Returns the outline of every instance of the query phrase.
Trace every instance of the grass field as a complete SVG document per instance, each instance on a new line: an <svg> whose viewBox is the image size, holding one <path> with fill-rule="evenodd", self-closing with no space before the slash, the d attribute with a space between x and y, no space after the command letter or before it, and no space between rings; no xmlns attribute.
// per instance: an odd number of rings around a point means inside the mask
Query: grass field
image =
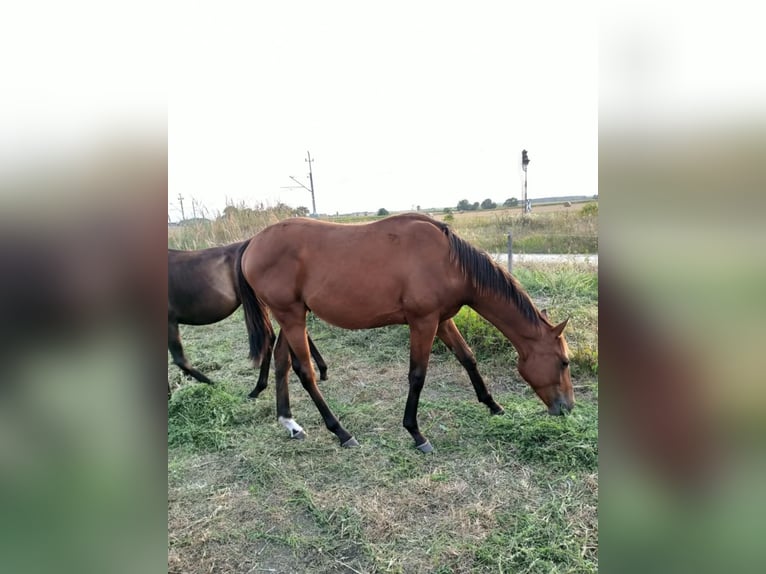
<svg viewBox="0 0 766 574"><path fill-rule="evenodd" d="M291 440L276 420L273 383L255 402L244 398L257 378L247 359L247 345L241 309L223 323L181 329L190 360L218 383L212 387L186 381L175 366L168 364L168 379L176 389L168 407L168 572L220 573L525 572L597 572L598 428L597 274L592 268L570 264L540 267L516 266L514 272L540 308L547 307L553 320L572 316L566 335L570 346L577 407L568 417L551 417L515 369L516 354L495 329L465 307L455 320L476 353L481 372L506 415L494 418L476 399L466 373L439 342L435 345L419 409L420 427L436 449L431 455L419 453L401 423L407 391L407 328L398 326L368 331L342 331L312 318L308 328L329 366L329 380L319 386L342 424L362 443L357 449L343 449L325 428L317 410L294 376L291 380L293 414L309 435L304 441Z"/></svg>

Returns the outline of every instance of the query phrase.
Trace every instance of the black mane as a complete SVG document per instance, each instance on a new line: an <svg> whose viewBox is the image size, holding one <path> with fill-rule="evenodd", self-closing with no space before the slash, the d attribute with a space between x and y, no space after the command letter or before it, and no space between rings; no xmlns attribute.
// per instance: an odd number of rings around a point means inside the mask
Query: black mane
<svg viewBox="0 0 766 574"><path fill-rule="evenodd" d="M523 316L535 325L542 323L543 319L525 290L511 274L499 265L485 252L476 248L455 234L447 224L435 220L436 224L448 238L450 242L450 252L452 260L458 265L463 273L472 280L473 284L480 294L496 294L515 304Z"/></svg>

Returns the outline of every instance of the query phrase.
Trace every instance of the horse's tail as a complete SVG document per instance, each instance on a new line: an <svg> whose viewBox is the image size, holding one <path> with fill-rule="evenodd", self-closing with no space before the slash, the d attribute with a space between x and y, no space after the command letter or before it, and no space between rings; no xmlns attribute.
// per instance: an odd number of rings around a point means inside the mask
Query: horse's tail
<svg viewBox="0 0 766 574"><path fill-rule="evenodd" d="M266 354L271 352L274 337L274 333L268 311L264 304L257 296L247 281L242 270L242 256L249 242L246 242L242 247L236 261L236 271L239 294L241 299L249 338L250 358L259 365Z"/></svg>

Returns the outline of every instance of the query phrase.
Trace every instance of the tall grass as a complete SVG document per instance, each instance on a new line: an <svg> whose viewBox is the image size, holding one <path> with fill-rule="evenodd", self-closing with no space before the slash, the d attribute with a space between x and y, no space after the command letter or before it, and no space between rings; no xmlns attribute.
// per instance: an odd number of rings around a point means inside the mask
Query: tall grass
<svg viewBox="0 0 766 574"><path fill-rule="evenodd" d="M508 232L512 232L514 253L598 253L597 204L589 204L577 211L562 211L535 213L523 216L513 211L483 212L475 214L463 214L449 218L449 223L458 234L475 246L488 252L503 253L507 251ZM211 219L199 219L169 229L168 234L169 247L180 249L197 249L236 242L250 237L269 225L298 214L295 210L283 204L272 207L251 209L241 204L228 206L224 212ZM344 223L359 223L382 219L375 215L364 216L354 215L325 218L326 220ZM437 218L446 219L445 215L433 214Z"/></svg>
<svg viewBox="0 0 766 574"><path fill-rule="evenodd" d="M168 243L170 248L189 250L194 250L233 243L246 239L254 235L266 227L279 221L296 215L296 211L288 206L281 204L273 207L252 209L242 204L237 206L231 205L221 214L212 219L199 219L189 222L183 222L178 226L168 228Z"/></svg>
<svg viewBox="0 0 766 574"><path fill-rule="evenodd" d="M598 253L597 213L579 211L560 211L530 214L525 216L512 212L501 212L497 214L465 215L455 218L450 223L456 232L475 246L490 252L503 253L507 251L508 233L512 234L514 253Z"/></svg>

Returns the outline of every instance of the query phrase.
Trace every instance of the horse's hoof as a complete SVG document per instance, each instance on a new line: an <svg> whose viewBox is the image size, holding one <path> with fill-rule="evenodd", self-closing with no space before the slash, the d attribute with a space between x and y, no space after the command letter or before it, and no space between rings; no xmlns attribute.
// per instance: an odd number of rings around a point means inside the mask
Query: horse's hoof
<svg viewBox="0 0 766 574"><path fill-rule="evenodd" d="M360 446L360 445L354 437L352 437L345 442L341 444L342 447L347 448L352 447L356 447Z"/></svg>
<svg viewBox="0 0 766 574"><path fill-rule="evenodd" d="M328 377L326 373L320 373L320 380L324 381L328 380Z"/></svg>
<svg viewBox="0 0 766 574"><path fill-rule="evenodd" d="M504 409L502 408L500 408L500 409L492 413L493 416L501 416L506 414Z"/></svg>
<svg viewBox="0 0 766 574"><path fill-rule="evenodd" d="M303 430L301 430L295 433L290 435L292 439L301 440L305 439L307 435L306 434Z"/></svg>
<svg viewBox="0 0 766 574"><path fill-rule="evenodd" d="M424 453L430 453L434 450L432 446L428 440L426 440L426 442L416 446L417 449Z"/></svg>

